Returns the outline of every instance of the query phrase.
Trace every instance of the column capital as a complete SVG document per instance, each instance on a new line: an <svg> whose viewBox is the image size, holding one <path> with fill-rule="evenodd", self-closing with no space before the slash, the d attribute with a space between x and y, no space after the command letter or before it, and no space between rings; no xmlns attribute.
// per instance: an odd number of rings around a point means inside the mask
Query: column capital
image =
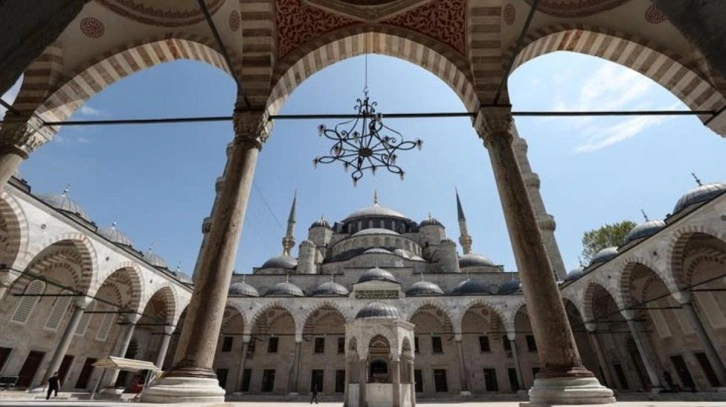
<svg viewBox="0 0 726 407"><path fill-rule="evenodd" d="M504 135L512 140L513 136L513 119L511 111L511 105L504 105L500 106L479 108L475 119L474 126L479 136L483 139L486 147L488 139L495 136Z"/></svg>
<svg viewBox="0 0 726 407"><path fill-rule="evenodd" d="M506 335L509 341L515 341L516 339L516 333L514 332L507 332L507 335Z"/></svg>
<svg viewBox="0 0 726 407"><path fill-rule="evenodd" d="M584 324L586 329L590 334L596 330L597 326L597 324L593 322L587 322Z"/></svg>
<svg viewBox="0 0 726 407"><path fill-rule="evenodd" d="M168 325L164 327L164 335L170 336L171 335L172 335L176 328L176 326L172 325Z"/></svg>
<svg viewBox="0 0 726 407"><path fill-rule="evenodd" d="M131 314L124 314L122 318L123 322L124 322L131 325L135 325L137 323L141 316L138 314L135 313Z"/></svg>
<svg viewBox="0 0 726 407"><path fill-rule="evenodd" d="M456 333L454 336L454 340L457 342L462 342L463 337L462 333Z"/></svg>
<svg viewBox="0 0 726 407"><path fill-rule="evenodd" d="M10 287L21 274L20 272L15 271L11 269L6 268L4 269L0 269L0 287Z"/></svg>
<svg viewBox="0 0 726 407"><path fill-rule="evenodd" d="M93 298L87 297L83 296L85 297L79 297L75 299L74 303L76 307L77 308L85 310L89 304L93 301Z"/></svg>
<svg viewBox="0 0 726 407"><path fill-rule="evenodd" d="M5 149L11 149L25 158L38 148L51 140L55 133L50 127L44 127L42 122L38 117L34 116L28 117L6 114L0 133L0 148Z"/></svg>
<svg viewBox="0 0 726 407"><path fill-rule="evenodd" d="M243 343L248 344L251 340L251 335L249 334L243 334L242 339Z"/></svg>
<svg viewBox="0 0 726 407"><path fill-rule="evenodd" d="M634 320L635 318L635 312L634 310L626 309L622 309L624 310L620 310L620 312L624 319L625 319L628 321Z"/></svg>
<svg viewBox="0 0 726 407"><path fill-rule="evenodd" d="M272 125L269 120L269 116L266 112L254 111L248 111L235 109L233 116L233 124L235 135L233 143L237 145L248 143L253 145L256 149L261 149L263 144L267 139L271 130Z"/></svg>
<svg viewBox="0 0 726 407"><path fill-rule="evenodd" d="M685 291L679 291L672 294L675 299L682 305L691 303L692 296L691 292Z"/></svg>

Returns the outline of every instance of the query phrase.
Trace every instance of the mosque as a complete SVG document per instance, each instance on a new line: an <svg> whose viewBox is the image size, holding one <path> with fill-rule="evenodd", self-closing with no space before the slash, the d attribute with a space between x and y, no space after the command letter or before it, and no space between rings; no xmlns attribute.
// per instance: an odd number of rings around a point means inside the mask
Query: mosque
<svg viewBox="0 0 726 407"><path fill-rule="evenodd" d="M314 387L325 400L345 400L353 406L363 393L370 406L394 396L404 405L414 405L417 399L492 399L530 388L540 367L537 348L517 272L508 272L487 257L473 252L463 204L456 194L459 248L441 223L431 216L418 222L373 200L373 205L353 212L341 221L315 220L295 251L296 198L292 203L281 252L247 274L233 274L214 360L215 375L231 400L281 399L308 394ZM25 181L14 176L0 197L0 254L3 264L0 304L0 376L18 376L17 388L38 387L56 369L64 379L62 391L83 392L99 387L129 386L132 378L116 371L103 373L92 365L109 354L150 361L165 369L170 366L193 289L193 280L150 251L142 252L115 226L99 228L67 191L60 195L35 195ZM672 387L708 392L723 387L726 346L726 304L723 269L726 264L726 183L709 183L687 191L664 220L649 220L633 228L623 246L604 249L586 266L571 271L557 282L583 363L600 381L618 392L649 391ZM672 373L673 383L664 382L663 371Z"/></svg>

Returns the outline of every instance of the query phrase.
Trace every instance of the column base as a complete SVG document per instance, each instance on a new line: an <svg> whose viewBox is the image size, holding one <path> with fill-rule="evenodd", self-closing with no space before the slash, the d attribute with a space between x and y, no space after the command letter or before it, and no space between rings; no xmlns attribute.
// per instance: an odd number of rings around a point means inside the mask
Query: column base
<svg viewBox="0 0 726 407"><path fill-rule="evenodd" d="M550 378L538 378L534 380L534 385L529 391L529 402L519 404L523 407L548 407L554 405L612 404L616 402L613 391L601 385L597 379L593 377L552 377Z"/></svg>
<svg viewBox="0 0 726 407"><path fill-rule="evenodd" d="M220 387L217 379L209 378L187 377L163 377L155 384L144 390L141 396L141 401L147 403L221 403L225 401L225 390Z"/></svg>
<svg viewBox="0 0 726 407"><path fill-rule="evenodd" d="M460 394L460 396L470 396L473 394L469 391L461 391Z"/></svg>

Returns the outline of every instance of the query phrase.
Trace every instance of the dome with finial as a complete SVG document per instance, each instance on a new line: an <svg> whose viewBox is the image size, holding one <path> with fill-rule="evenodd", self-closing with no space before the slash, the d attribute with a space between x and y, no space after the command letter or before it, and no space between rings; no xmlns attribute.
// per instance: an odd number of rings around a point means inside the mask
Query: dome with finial
<svg viewBox="0 0 726 407"><path fill-rule="evenodd" d="M673 210L674 215L692 205L707 201L725 192L726 192L726 183L722 182L718 182L703 184L695 174L692 174L698 185L697 187L686 192L677 202Z"/></svg>
<svg viewBox="0 0 726 407"><path fill-rule="evenodd" d="M618 252L618 248L614 246L608 247L601 250L593 256L591 260L589 265L592 266L598 264L604 263L615 257L619 254Z"/></svg>
<svg viewBox="0 0 726 407"><path fill-rule="evenodd" d="M304 293L299 287L294 284L290 283L288 279L284 282L278 283L272 286L265 294L266 297L304 297Z"/></svg>
<svg viewBox="0 0 726 407"><path fill-rule="evenodd" d="M59 211L69 214L75 215L88 222L92 221L84 209L76 202L68 197L69 189L67 186L61 195L50 194L40 195L37 198Z"/></svg>
<svg viewBox="0 0 726 407"><path fill-rule="evenodd" d="M468 279L458 284L452 291L452 295L483 295L491 293L489 287L487 287L485 283L479 280L472 279Z"/></svg>
<svg viewBox="0 0 726 407"><path fill-rule="evenodd" d="M373 217L379 218L381 217L396 218L405 220L409 220L409 218L399 212L395 210L383 207L378 204L378 196L376 191L374 194L374 202L373 206L360 209L349 214L342 222L348 222L355 219Z"/></svg>
<svg viewBox="0 0 726 407"><path fill-rule="evenodd" d="M468 253L470 254L465 254L459 257L459 268L474 267L488 266L491 267L495 265L491 260L484 256L473 253Z"/></svg>
<svg viewBox="0 0 726 407"><path fill-rule="evenodd" d="M152 252L152 247L150 247L147 252L143 254L143 258L150 264L156 267L168 269L167 262L160 256Z"/></svg>
<svg viewBox="0 0 726 407"><path fill-rule="evenodd" d="M323 227L324 228L331 229L331 227L327 220L322 216L321 215L320 219L312 223L310 227L311 228Z"/></svg>
<svg viewBox="0 0 726 407"><path fill-rule="evenodd" d="M584 275L585 269L582 265L581 265L569 271L568 272L565 281L573 281L578 279Z"/></svg>
<svg viewBox="0 0 726 407"><path fill-rule="evenodd" d="M354 319L380 318L391 319L397 319L401 317L396 307L392 305L379 302L371 302L363 307L356 315Z"/></svg>
<svg viewBox="0 0 726 407"><path fill-rule="evenodd" d="M296 268L298 264L298 260L292 256L286 255L280 255L271 258L266 261L261 267L263 269L270 268L274 268L287 269L291 270Z"/></svg>
<svg viewBox="0 0 726 407"><path fill-rule="evenodd" d="M238 282L231 284L227 295L234 296L259 297L259 293L256 288L245 282L244 275L242 282Z"/></svg>
<svg viewBox="0 0 726 407"><path fill-rule="evenodd" d="M513 278L500 286L497 293L501 295L507 295L512 294L516 292L520 289L521 284L520 280L516 279L517 278Z"/></svg>
<svg viewBox="0 0 726 407"><path fill-rule="evenodd" d="M421 280L413 284L407 289L405 293L407 297L437 296L444 295L444 291L436 284L428 281L423 280L423 274Z"/></svg>
<svg viewBox="0 0 726 407"><path fill-rule="evenodd" d="M641 210L645 219L644 222L639 224L632 228L626 237L626 243L651 236L663 229L666 225L663 220L650 220L643 210Z"/></svg>
<svg viewBox="0 0 726 407"><path fill-rule="evenodd" d="M313 291L312 296L315 297L346 297L349 295L349 291L343 286L333 281L327 281L317 286Z"/></svg>
<svg viewBox="0 0 726 407"><path fill-rule="evenodd" d="M98 229L98 233L105 238L109 240L114 243L122 246L133 247L131 240L122 232L117 229L117 223L113 221L111 227Z"/></svg>
<svg viewBox="0 0 726 407"><path fill-rule="evenodd" d="M393 275L389 272L376 266L376 267L368 270L364 273L361 276L356 283L361 283L369 281L386 281L395 283L399 283L398 282Z"/></svg>
<svg viewBox="0 0 726 407"><path fill-rule="evenodd" d="M436 226L443 227L443 224L435 218L433 218L430 213L427 219L423 220L420 224L420 227L432 226Z"/></svg>

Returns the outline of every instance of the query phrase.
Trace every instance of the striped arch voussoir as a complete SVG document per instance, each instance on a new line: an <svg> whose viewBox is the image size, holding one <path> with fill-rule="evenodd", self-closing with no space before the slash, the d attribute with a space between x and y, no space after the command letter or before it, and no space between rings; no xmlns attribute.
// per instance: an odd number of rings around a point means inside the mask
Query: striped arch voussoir
<svg viewBox="0 0 726 407"><path fill-rule="evenodd" d="M467 312L473 307L478 305L482 305L490 311L494 313L507 328L509 327L509 315L497 306L490 302L483 297L474 299L461 306L460 320L457 322L460 327ZM515 309L519 309L521 305L525 304L523 299L520 305L516 306ZM511 326L513 327L513 323Z"/></svg>
<svg viewBox="0 0 726 407"><path fill-rule="evenodd" d="M129 278L131 286L131 293L129 306L133 311L142 312L141 306L142 298L144 298L144 279L143 274L138 264L131 262L122 262L111 269L112 271L102 279L100 278L96 280L88 295L95 295L101 288L108 278L118 273L125 273Z"/></svg>
<svg viewBox="0 0 726 407"><path fill-rule="evenodd" d="M266 304L261 308L257 310L250 320L250 330L254 329L254 327L258 322L261 316L263 316L269 310L273 308L279 308L283 309L290 314L294 321L295 319L295 315L281 300L276 300ZM245 332L247 329L245 327Z"/></svg>
<svg viewBox="0 0 726 407"><path fill-rule="evenodd" d="M429 307L433 307L442 312L444 316L448 319L448 323L454 325L457 320L452 314L445 306L444 304L437 300L432 298L424 298L421 302L417 303L415 307L406 318L410 322L417 312L422 311L422 308L429 306Z"/></svg>
<svg viewBox="0 0 726 407"><path fill-rule="evenodd" d="M336 310L343 318L346 322L350 322L351 318L350 314L346 312L344 308L334 301L329 301L327 300L315 305L312 309L311 307L299 320L301 331L307 324L307 323L314 313L314 312L327 307Z"/></svg>
<svg viewBox="0 0 726 407"><path fill-rule="evenodd" d="M431 72L449 85L470 112L478 107L478 100L473 86L468 63L465 57L447 46L434 40L397 27L380 26L371 31L364 31L365 27L357 26L342 29L307 43L285 56L276 66L273 79L274 86L267 103L267 109L270 114L276 114L288 96L306 79L319 70L348 58L367 53L376 53L399 58L413 63Z"/></svg>
<svg viewBox="0 0 726 407"><path fill-rule="evenodd" d="M21 253L27 252L28 238L28 226L26 217L22 209L18 204L14 197L10 196L6 191L0 191L0 216L4 221L8 238L7 244L9 252L3 254L0 258L0 262L6 266L11 268L16 269L16 263L22 258Z"/></svg>
<svg viewBox="0 0 726 407"><path fill-rule="evenodd" d="M142 312L154 296L160 295L163 299L165 305L166 315L166 323L170 324L174 324L180 316L176 314L178 310L177 303L178 296L174 286L170 285L164 285L153 292L140 308Z"/></svg>
<svg viewBox="0 0 726 407"><path fill-rule="evenodd" d="M67 233L55 236L39 244L32 245L19 265L18 269L24 269L28 267L43 251L58 243L65 241L71 242L74 246L80 258L81 274L80 286L76 288L83 292L88 292L93 285L98 273L97 256L96 251L89 239L85 236L79 233Z"/></svg>
<svg viewBox="0 0 726 407"><path fill-rule="evenodd" d="M679 289L685 288L688 284L688 277L686 272L684 263L685 259L685 249L691 237L697 234L705 234L717 239L726 244L726 234L710 228L704 225L685 225L672 233L668 247L667 263L672 271L672 276L670 277L674 283Z"/></svg>
<svg viewBox="0 0 726 407"><path fill-rule="evenodd" d="M619 295L615 298L619 298L619 305L626 307L630 307L639 301L632 296L632 275L636 267L640 266L645 267L651 271L670 291L673 291L676 287L671 277L655 266L653 262L643 257L637 256L627 258L621 263L625 265L619 268L620 274L616 281L619 281L618 287Z"/></svg>
<svg viewBox="0 0 726 407"><path fill-rule="evenodd" d="M606 282L598 279L594 279L590 281L585 289L583 299L583 305L582 314L585 322L592 321L594 318L593 306L594 292L597 285L607 292L616 303L616 305L618 301L617 296L612 293L608 288L608 286ZM620 308L621 306L619 303L618 305Z"/></svg>
<svg viewBox="0 0 726 407"><path fill-rule="evenodd" d="M557 51L570 51L599 57L632 69L648 77L667 89L693 110L718 110L726 105L726 99L712 84L698 64L668 49L632 35L609 29L578 24L558 24L534 30L527 35L522 50L516 57L513 69L534 58L547 53ZM508 61L514 50L515 45L511 45L502 61ZM701 121L709 119L711 115L701 115Z"/></svg>
<svg viewBox="0 0 726 407"><path fill-rule="evenodd" d="M243 330L248 324L248 318L244 310L244 306L235 302L231 301L227 301L225 308L229 308L234 310L238 314L241 316L243 324ZM227 320L223 320L223 326L230 320L234 318L234 315Z"/></svg>
<svg viewBox="0 0 726 407"><path fill-rule="evenodd" d="M230 73L222 55L216 50L216 46L211 39L203 36L184 34L167 34L159 37L134 42L104 53L76 70L45 99L34 101L37 113L46 121L64 121L87 100L120 79L139 71L167 62L182 59L195 60L209 64ZM236 71L241 65L241 60L233 51L228 50Z"/></svg>

